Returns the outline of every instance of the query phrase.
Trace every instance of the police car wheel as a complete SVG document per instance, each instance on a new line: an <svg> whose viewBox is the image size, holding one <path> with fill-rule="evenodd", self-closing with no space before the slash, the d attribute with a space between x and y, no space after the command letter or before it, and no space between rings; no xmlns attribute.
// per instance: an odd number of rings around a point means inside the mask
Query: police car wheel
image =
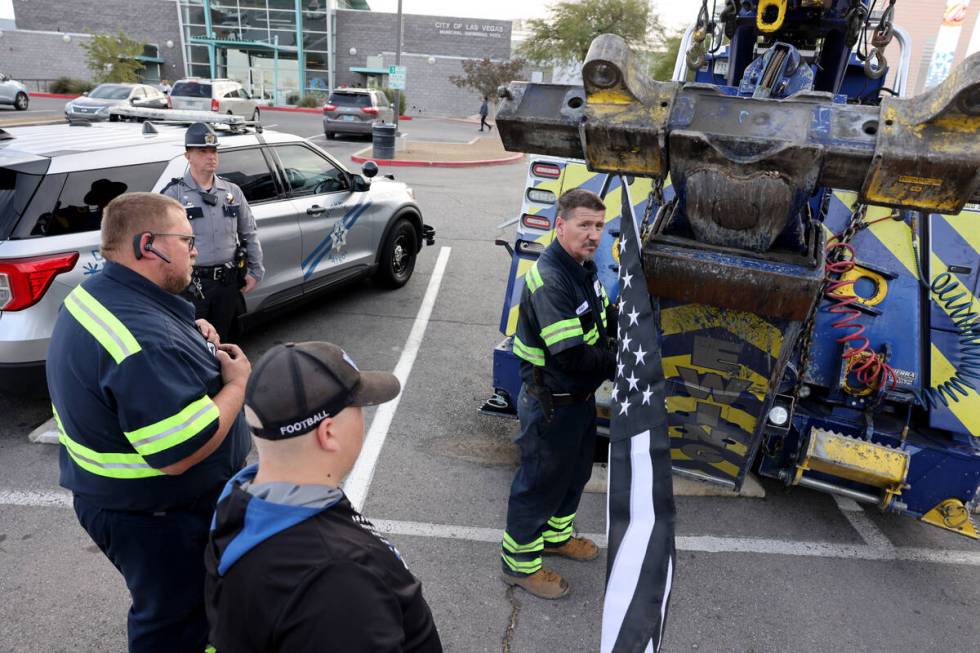
<svg viewBox="0 0 980 653"><path fill-rule="evenodd" d="M26 93L21 92L17 94L14 104L16 110L22 111L27 109L29 105L29 99Z"/></svg>
<svg viewBox="0 0 980 653"><path fill-rule="evenodd" d="M383 286L390 288L398 288L406 284L413 274L417 255L417 234L412 224L407 219L399 219L393 226L383 246L379 260L379 265L376 275L377 281Z"/></svg>

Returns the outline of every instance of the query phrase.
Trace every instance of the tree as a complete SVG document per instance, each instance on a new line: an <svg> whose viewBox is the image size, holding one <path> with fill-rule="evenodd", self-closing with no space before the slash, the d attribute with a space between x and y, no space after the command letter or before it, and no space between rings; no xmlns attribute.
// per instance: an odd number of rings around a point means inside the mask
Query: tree
<svg viewBox="0 0 980 653"><path fill-rule="evenodd" d="M650 59L649 72L651 78L661 81L671 81L681 42L683 37L682 33L675 32L665 36L661 47L649 53L649 61Z"/></svg>
<svg viewBox="0 0 980 653"><path fill-rule="evenodd" d="M135 58L143 54L145 43L129 38L120 30L117 35L103 34L93 34L87 42L83 41L79 44L86 51L86 66L93 71L95 81L100 82L126 83L139 81L139 73L145 66Z"/></svg>
<svg viewBox="0 0 980 653"><path fill-rule="evenodd" d="M526 61L520 58L507 61L494 62L487 58L480 60L462 60L463 76L450 76L449 81L459 88L470 88L495 103L499 87L521 77Z"/></svg>
<svg viewBox="0 0 980 653"><path fill-rule="evenodd" d="M656 38L664 31L659 16L651 12L650 3L645 0L569 0L559 2L549 8L549 16L545 19L530 19L527 24L531 36L519 47L519 54L536 63L583 62L591 43L598 36L605 33L613 33L621 36L632 49L642 49L651 45L651 34Z"/></svg>

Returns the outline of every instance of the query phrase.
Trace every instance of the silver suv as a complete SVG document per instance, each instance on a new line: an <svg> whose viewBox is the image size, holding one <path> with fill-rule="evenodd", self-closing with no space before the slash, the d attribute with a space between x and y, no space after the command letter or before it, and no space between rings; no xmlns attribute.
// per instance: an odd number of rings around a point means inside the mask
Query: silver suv
<svg viewBox="0 0 980 653"><path fill-rule="evenodd" d="M85 126L65 124L0 130L0 392L43 392L43 365L53 324L65 296L80 282L103 269L99 229L103 207L114 197L126 191L158 191L185 172L184 127L152 123L104 122ZM219 175L241 186L255 216L264 252L265 278L246 298L249 319L259 313L294 303L321 289L371 274L385 287L400 287L411 278L423 242L434 243L434 229L425 225L411 188L385 177L371 179L378 170L373 163L365 164L363 175L352 172L323 150L301 137L267 130L260 134L242 124L244 119L205 113L211 120L240 123L232 129L218 125L220 158ZM201 113L129 109L113 109L156 119L196 121Z"/></svg>
<svg viewBox="0 0 980 653"><path fill-rule="evenodd" d="M330 139L339 133L372 135L372 126L377 122L394 122L394 112L384 93L379 90L348 88L335 90L323 107L323 125L326 138Z"/></svg>
<svg viewBox="0 0 980 653"><path fill-rule="evenodd" d="M27 110L29 105L29 96L27 88L21 83L12 79L4 73L0 73L0 105L11 105L17 110Z"/></svg>
<svg viewBox="0 0 980 653"><path fill-rule="evenodd" d="M249 120L256 121L260 119L260 110L257 102L239 82L228 79L214 79L186 78L176 82L169 93L171 108L181 110L207 111L242 116Z"/></svg>

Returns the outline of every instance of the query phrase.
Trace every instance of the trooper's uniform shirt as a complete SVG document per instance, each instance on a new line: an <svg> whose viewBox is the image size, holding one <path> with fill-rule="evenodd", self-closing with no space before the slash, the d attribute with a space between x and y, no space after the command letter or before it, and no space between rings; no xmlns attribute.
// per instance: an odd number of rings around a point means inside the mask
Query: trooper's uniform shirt
<svg viewBox="0 0 980 653"><path fill-rule="evenodd" d="M247 272L260 281L264 274L262 250L257 235L255 219L240 188L235 184L215 175L213 188L202 190L188 170L183 177L174 179L163 189L162 193L179 201L185 209L195 235L198 257L195 265L199 267L219 266L232 262L240 241L247 242ZM213 205L204 200L208 193L216 201Z"/></svg>

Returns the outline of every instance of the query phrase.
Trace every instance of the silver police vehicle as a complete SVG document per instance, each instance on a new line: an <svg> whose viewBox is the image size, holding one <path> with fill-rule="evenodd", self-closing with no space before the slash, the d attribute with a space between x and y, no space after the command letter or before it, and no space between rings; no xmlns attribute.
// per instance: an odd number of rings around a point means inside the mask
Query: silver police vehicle
<svg viewBox="0 0 980 653"><path fill-rule="evenodd" d="M238 117L211 113L122 108L116 110L149 122L113 122L0 129L0 393L44 392L43 368L52 327L63 299L75 286L104 267L99 230L102 210L111 199L126 191L158 191L185 172L184 141L185 124L169 124L165 121L207 119L219 134L220 165L218 174L240 186L256 218L266 266L265 278L246 298L248 317L296 302L322 289L372 274L381 285L397 289L410 279L423 243L434 243L434 230L425 224L411 188L385 177L374 178L378 168L372 163L365 164L361 175L350 171L329 154L299 136L265 130Z"/></svg>

